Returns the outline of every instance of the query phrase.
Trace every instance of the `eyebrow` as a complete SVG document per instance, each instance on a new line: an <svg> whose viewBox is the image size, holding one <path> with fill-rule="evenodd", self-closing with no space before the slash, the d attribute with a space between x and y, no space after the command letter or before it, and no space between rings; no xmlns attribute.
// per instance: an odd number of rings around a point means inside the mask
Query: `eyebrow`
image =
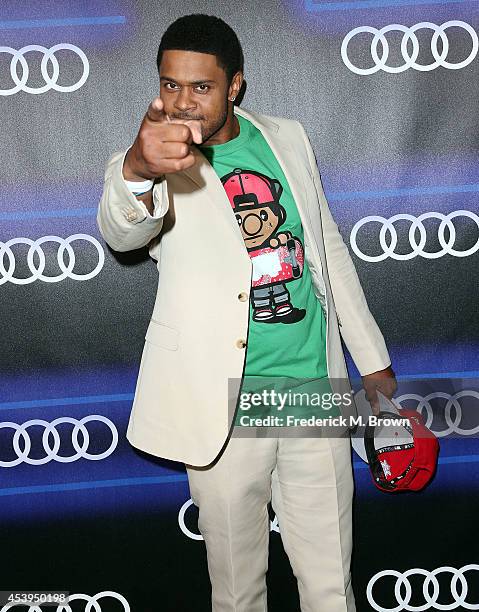
<svg viewBox="0 0 479 612"><path fill-rule="evenodd" d="M195 85L207 83L215 83L216 81L209 79L199 79L201 80L192 81L188 84L193 85ZM161 78L160 76L160 81L169 81L178 84L178 82L174 79L166 76L162 76Z"/></svg>

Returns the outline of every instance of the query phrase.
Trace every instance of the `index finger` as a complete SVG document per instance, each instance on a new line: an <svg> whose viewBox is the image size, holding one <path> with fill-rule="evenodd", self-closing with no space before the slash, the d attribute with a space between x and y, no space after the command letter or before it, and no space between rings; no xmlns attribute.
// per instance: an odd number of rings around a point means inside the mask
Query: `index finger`
<svg viewBox="0 0 479 612"><path fill-rule="evenodd" d="M166 114L164 111L164 103L158 95L150 104L147 111L146 115L150 121L155 122L162 122L166 120Z"/></svg>

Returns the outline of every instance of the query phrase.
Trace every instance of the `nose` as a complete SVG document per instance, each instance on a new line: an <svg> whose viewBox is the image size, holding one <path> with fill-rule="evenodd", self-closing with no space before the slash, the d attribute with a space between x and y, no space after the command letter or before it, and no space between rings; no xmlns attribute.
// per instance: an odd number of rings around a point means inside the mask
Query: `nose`
<svg viewBox="0 0 479 612"><path fill-rule="evenodd" d="M189 90L186 88L182 88L176 97L174 105L177 109L183 112L193 109L195 106L194 102L191 100Z"/></svg>
<svg viewBox="0 0 479 612"><path fill-rule="evenodd" d="M261 230L263 225L262 221L259 216L253 213L251 213L244 217L243 222L243 228L244 232L250 236L254 236Z"/></svg>

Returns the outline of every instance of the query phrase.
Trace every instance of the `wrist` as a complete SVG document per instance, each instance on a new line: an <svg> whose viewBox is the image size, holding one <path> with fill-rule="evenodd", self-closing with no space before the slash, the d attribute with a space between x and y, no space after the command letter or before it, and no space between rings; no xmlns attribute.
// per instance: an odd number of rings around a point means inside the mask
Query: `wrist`
<svg viewBox="0 0 479 612"><path fill-rule="evenodd" d="M125 183L130 192L137 198L138 198L147 194L152 190L154 183L154 179L146 178L135 172L131 169L131 165L128 160L131 150L130 148L124 158L122 169L122 176Z"/></svg>
<svg viewBox="0 0 479 612"><path fill-rule="evenodd" d="M134 155L133 148L130 148L127 153L124 159L122 170L122 174L125 181L134 182L143 182L147 180L153 180L154 178L141 173L141 170L139 170L134 162Z"/></svg>
<svg viewBox="0 0 479 612"><path fill-rule="evenodd" d="M383 369L363 375L362 374L362 378L372 377L381 378L386 377L394 377L395 379L395 373L392 367L392 365L390 365Z"/></svg>
<svg viewBox="0 0 479 612"><path fill-rule="evenodd" d="M125 179L125 182L128 188L133 194L133 195L137 197L145 194L151 191L152 187L153 189L154 181L149 179L142 181L129 181Z"/></svg>

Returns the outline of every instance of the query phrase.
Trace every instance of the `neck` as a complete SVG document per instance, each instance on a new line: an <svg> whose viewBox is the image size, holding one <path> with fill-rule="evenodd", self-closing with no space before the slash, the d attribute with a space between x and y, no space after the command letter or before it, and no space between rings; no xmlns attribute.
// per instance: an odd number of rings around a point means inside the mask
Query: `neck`
<svg viewBox="0 0 479 612"><path fill-rule="evenodd" d="M222 128L209 139L203 143L204 146L208 146L212 145L223 144L233 139L239 135L240 131L240 127L239 122L236 116L233 111L233 106L232 104L228 110L228 114L227 119L225 123Z"/></svg>

